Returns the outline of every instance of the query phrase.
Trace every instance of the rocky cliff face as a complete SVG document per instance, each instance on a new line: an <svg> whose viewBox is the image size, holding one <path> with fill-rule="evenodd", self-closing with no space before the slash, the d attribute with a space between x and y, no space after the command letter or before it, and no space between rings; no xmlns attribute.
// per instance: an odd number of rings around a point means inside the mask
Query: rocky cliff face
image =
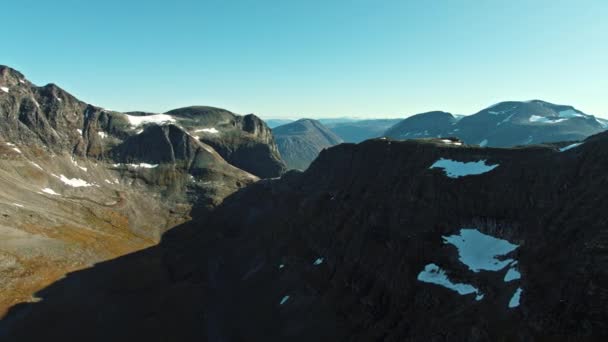
<svg viewBox="0 0 608 342"><path fill-rule="evenodd" d="M282 157L285 161L290 169L294 169L305 170L323 149L342 143L342 139L335 134L318 121L309 119L302 119L295 122L274 128L273 133L277 141L278 147Z"/></svg>
<svg viewBox="0 0 608 342"><path fill-rule="evenodd" d="M166 113L175 118L178 123L203 142L214 148L224 159L235 166L262 178L277 177L285 172L285 165L281 158L270 129L263 121L253 114L242 116L237 115L223 109L199 106L195 106L172 110Z"/></svg>
<svg viewBox="0 0 608 342"><path fill-rule="evenodd" d="M39 293L43 301L16 308L0 326L0 336L8 339L61 338L86 338L97 340L139 338L156 341L166 339L224 341L259 340L282 341L391 341L584 340L597 340L608 335L608 266L606 258L608 239L604 210L608 205L608 134L600 134L579 143L504 149L469 147L452 140L396 141L377 138L357 145L343 144L323 151L305 173L291 171L280 179L261 181L231 195L208 217L169 232L159 246L74 274Z"/></svg>
<svg viewBox="0 0 608 342"><path fill-rule="evenodd" d="M28 81L20 72L0 65L0 189L0 209L3 219L0 225L0 280L5 288L0 295L0 316L11 305L24 300L34 300L31 296L35 291L73 270L153 245L158 242L163 232L190 219L190 215L203 215L222 201L224 197L241 187L257 180L255 176L228 163L210 146L200 141L178 125L176 119L168 115L137 113L125 114L86 104L53 84L39 87ZM246 139L253 133L234 134L233 140ZM247 122L243 125L252 132L260 128Z"/></svg>
<svg viewBox="0 0 608 342"><path fill-rule="evenodd" d="M600 119L582 112L571 106L558 105L538 100L524 102L511 101L499 103L470 116L456 117L451 114L443 112L432 112L415 115L405 119L388 130L384 135L396 139L406 139L426 137L446 137L453 136L459 138L468 144L477 144L483 146L504 147L565 141L576 141L606 130L606 124Z"/></svg>

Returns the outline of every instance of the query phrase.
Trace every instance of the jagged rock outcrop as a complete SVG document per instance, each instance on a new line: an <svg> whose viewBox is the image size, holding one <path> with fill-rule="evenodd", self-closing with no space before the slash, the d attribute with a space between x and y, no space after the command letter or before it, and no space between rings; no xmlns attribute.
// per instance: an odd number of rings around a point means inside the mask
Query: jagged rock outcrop
<svg viewBox="0 0 608 342"><path fill-rule="evenodd" d="M281 155L290 169L294 169L305 170L323 149L342 143L342 139L335 134L318 121L309 119L300 119L298 121L274 128L273 131Z"/></svg>
<svg viewBox="0 0 608 342"><path fill-rule="evenodd" d="M511 101L499 103L470 116L456 116L443 112L432 112L415 115L406 119L387 130L385 136L397 139L405 139L429 137L439 137L456 136L468 144L477 144L483 146L500 147L580 140L597 133L604 131L608 126L605 121L584 113L571 106L558 105L538 100L524 102Z"/></svg>
<svg viewBox="0 0 608 342"><path fill-rule="evenodd" d="M278 180L264 180L232 194L209 217L168 232L159 246L73 274L37 294L44 300L16 308L0 325L0 337L11 340L46 339L126 340L137 337L153 342L167 339L223 341L257 340L274 341L319 341L578 340L599 340L608 335L608 261L608 232L603 210L608 206L608 132L575 144L570 143L511 149L481 148L461 145L455 140L392 141L384 138L357 144L343 144L323 151L306 172L291 171ZM465 243L463 229L488 237L492 245L474 253L454 246ZM485 260L500 243L515 247ZM485 262L477 272L471 268L473 263Z"/></svg>
<svg viewBox="0 0 608 342"><path fill-rule="evenodd" d="M270 129L263 121L253 114L241 116L219 108L199 106L194 106L170 110L167 114L175 118L177 122L204 143L212 147L227 161L235 166L262 178L277 177L285 172L285 165L281 158Z"/></svg>

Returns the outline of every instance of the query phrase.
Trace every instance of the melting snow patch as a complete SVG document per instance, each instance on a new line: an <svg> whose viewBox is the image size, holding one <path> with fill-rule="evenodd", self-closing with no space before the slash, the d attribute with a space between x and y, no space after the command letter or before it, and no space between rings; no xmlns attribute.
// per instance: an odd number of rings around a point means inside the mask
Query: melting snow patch
<svg viewBox="0 0 608 342"><path fill-rule="evenodd" d="M144 163L141 163L137 164L126 164L130 167L139 168L144 168L149 169L158 167L159 164L152 164ZM117 165L121 165L119 164L115 164L115 166Z"/></svg>
<svg viewBox="0 0 608 342"><path fill-rule="evenodd" d="M509 282L513 280L517 280L521 278L521 275L519 271L516 270L518 269L513 268L509 268L504 278L505 283L506 282Z"/></svg>
<svg viewBox="0 0 608 342"><path fill-rule="evenodd" d="M61 195L50 188L43 188L42 191L48 194L59 196Z"/></svg>
<svg viewBox="0 0 608 342"><path fill-rule="evenodd" d="M459 235L452 235L447 237L443 236L444 243L453 245L458 249L459 259L462 263L466 265L474 272L479 272L480 270L497 271L502 269L515 260L511 259L499 260L495 257L505 255L518 248L518 245L512 244L505 240L499 239L482 233L475 229L461 229Z"/></svg>
<svg viewBox="0 0 608 342"><path fill-rule="evenodd" d="M279 305L283 305L289 300L290 296L288 295L287 295L283 297L280 302Z"/></svg>
<svg viewBox="0 0 608 342"><path fill-rule="evenodd" d="M318 258L314 261L313 265L317 266L322 264L324 261L324 259L322 258Z"/></svg>
<svg viewBox="0 0 608 342"><path fill-rule="evenodd" d="M449 145L461 146L462 144L462 142L449 140L450 139L441 139L441 143L442 142Z"/></svg>
<svg viewBox="0 0 608 342"><path fill-rule="evenodd" d="M145 124L150 123L163 124L161 123L175 122L175 120L172 116L165 114L153 114L155 115L138 116L126 115L129 121L130 125L136 127Z"/></svg>
<svg viewBox="0 0 608 342"><path fill-rule="evenodd" d="M577 112L578 111L571 109L567 109L569 110L560 111L558 115L559 115L560 118L567 118L581 117L585 116L581 113Z"/></svg>
<svg viewBox="0 0 608 342"><path fill-rule="evenodd" d="M473 286L469 284L461 283L452 283L447 276L444 271L435 264L431 263L431 264L426 265L424 270L420 272L417 278L418 280L423 282L430 283L442 286L454 291L462 295L477 293L476 300L482 300L484 295L480 293L478 289Z"/></svg>
<svg viewBox="0 0 608 342"><path fill-rule="evenodd" d="M85 167L79 166L75 159L74 159L73 156L70 157L73 164L82 170L86 172L88 169Z"/></svg>
<svg viewBox="0 0 608 342"><path fill-rule="evenodd" d="M9 88L7 87L0 87L1 90L6 93L9 93Z"/></svg>
<svg viewBox="0 0 608 342"><path fill-rule="evenodd" d="M580 143L574 143L559 149L560 152L568 151L569 150L577 147L583 144L579 142Z"/></svg>
<svg viewBox="0 0 608 342"><path fill-rule="evenodd" d="M201 132L213 134L217 134L220 132L217 129L212 127L213 128L208 128L198 129L193 132L197 133Z"/></svg>
<svg viewBox="0 0 608 342"><path fill-rule="evenodd" d="M536 115L532 115L529 119L530 122L545 123L551 124L558 123L563 121L568 120L568 118L552 119L554 118L545 117Z"/></svg>
<svg viewBox="0 0 608 342"><path fill-rule="evenodd" d="M68 178L62 174L59 178L61 181L67 185L74 187L88 187L93 185L85 181L81 179L73 178Z"/></svg>
<svg viewBox="0 0 608 342"><path fill-rule="evenodd" d="M470 175L477 175L485 173L490 171L499 166L499 164L491 165L486 165L485 160L481 160L476 162L461 162L448 159L441 158L432 165L429 169L438 168L442 168L448 177L453 178L457 178Z"/></svg>
<svg viewBox="0 0 608 342"><path fill-rule="evenodd" d="M41 170L43 170L43 168L39 165L37 163L30 161L31 164L37 168Z"/></svg>
<svg viewBox="0 0 608 342"><path fill-rule="evenodd" d="M510 308L514 308L519 306L520 305L520 301L521 293L524 291L520 288L518 288L510 300L508 306Z"/></svg>

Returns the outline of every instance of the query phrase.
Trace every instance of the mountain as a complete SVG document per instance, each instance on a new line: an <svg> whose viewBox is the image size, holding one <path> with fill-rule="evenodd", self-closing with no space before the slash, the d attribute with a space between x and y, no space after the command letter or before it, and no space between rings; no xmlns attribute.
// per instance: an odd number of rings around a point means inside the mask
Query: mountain
<svg viewBox="0 0 608 342"><path fill-rule="evenodd" d="M345 142L352 142L357 143L366 140L382 136L386 130L401 121L401 119L372 119L368 120L362 120L347 122L329 123L324 125L341 138Z"/></svg>
<svg viewBox="0 0 608 342"><path fill-rule="evenodd" d="M604 213L608 203L608 133L601 133L582 142L503 149L463 145L450 139L407 140L374 139L358 144L343 144L324 150L305 172L291 171L279 179L261 180L232 194L209 214L167 232L160 245L71 274L37 294L41 301L16 306L0 324L0 338L13 341L48 340L243 341L421 341L600 340L608 334L608 232Z"/></svg>
<svg viewBox="0 0 608 342"><path fill-rule="evenodd" d="M4 287L0 297L0 316L15 303L34 300L33 293L69 272L87 267L99 262L155 245L164 232L195 217L205 215L228 195L262 177L277 177L286 168L280 158L270 130L261 120L253 115L239 116L224 110L207 107L194 107L176 110L171 114L157 114L138 112L122 113L87 104L56 85L50 84L40 87L33 84L21 73L6 66L0 66L0 202L3 222L0 226L0 278Z"/></svg>
<svg viewBox="0 0 608 342"><path fill-rule="evenodd" d="M296 120L288 119L267 119L263 121L265 121L269 128L273 129L276 127L290 123L295 121Z"/></svg>
<svg viewBox="0 0 608 342"><path fill-rule="evenodd" d="M302 170L306 169L309 165L317 156L319 152L328 147L343 143L340 138L318 121L309 119L302 119L273 129L273 133L281 155L290 169L298 169Z"/></svg>
<svg viewBox="0 0 608 342"><path fill-rule="evenodd" d="M280 156L270 128L260 119L252 114L240 116L219 108L199 106L195 106L171 110L166 113L176 120L178 124L186 129L190 134L195 136L202 142L212 147L227 161L237 167L262 178L277 177L286 171L286 167Z"/></svg>
<svg viewBox="0 0 608 342"><path fill-rule="evenodd" d="M503 147L564 141L574 141L583 139L606 129L605 123L592 115L586 114L570 106L558 105L538 100L526 102L503 102L490 107L470 116L458 117L446 112L432 112L415 115L404 120L387 130L385 136L397 139L404 139L426 137L457 137L468 144L477 144L482 146Z"/></svg>

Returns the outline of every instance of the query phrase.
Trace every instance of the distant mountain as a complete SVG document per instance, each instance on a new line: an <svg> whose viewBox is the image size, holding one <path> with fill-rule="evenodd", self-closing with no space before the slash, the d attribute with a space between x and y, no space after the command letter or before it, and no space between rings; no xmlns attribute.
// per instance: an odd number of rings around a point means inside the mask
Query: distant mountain
<svg viewBox="0 0 608 342"><path fill-rule="evenodd" d="M387 130L385 136L396 139L405 139L431 137L457 137L468 144L477 144L482 146L503 147L564 141L570 141L581 140L606 129L606 121L584 113L571 106L558 105L538 100L524 102L509 101L497 104L472 115L459 118L449 113L443 112L431 112L415 115L405 119Z"/></svg>
<svg viewBox="0 0 608 342"><path fill-rule="evenodd" d="M329 123L324 125L331 130L343 140L347 142L357 143L365 140L379 137L383 135L386 130L402 120L400 119L371 119L367 120L363 120Z"/></svg>
<svg viewBox="0 0 608 342"><path fill-rule="evenodd" d="M302 119L295 122L280 126L272 130L282 158L290 169L294 169L305 170L323 149L329 147L342 143L343 140L318 121L309 119Z"/></svg>
<svg viewBox="0 0 608 342"><path fill-rule="evenodd" d="M264 120L268 126L268 127L272 129L276 127L290 123L296 121L292 119L267 119L265 120Z"/></svg>

